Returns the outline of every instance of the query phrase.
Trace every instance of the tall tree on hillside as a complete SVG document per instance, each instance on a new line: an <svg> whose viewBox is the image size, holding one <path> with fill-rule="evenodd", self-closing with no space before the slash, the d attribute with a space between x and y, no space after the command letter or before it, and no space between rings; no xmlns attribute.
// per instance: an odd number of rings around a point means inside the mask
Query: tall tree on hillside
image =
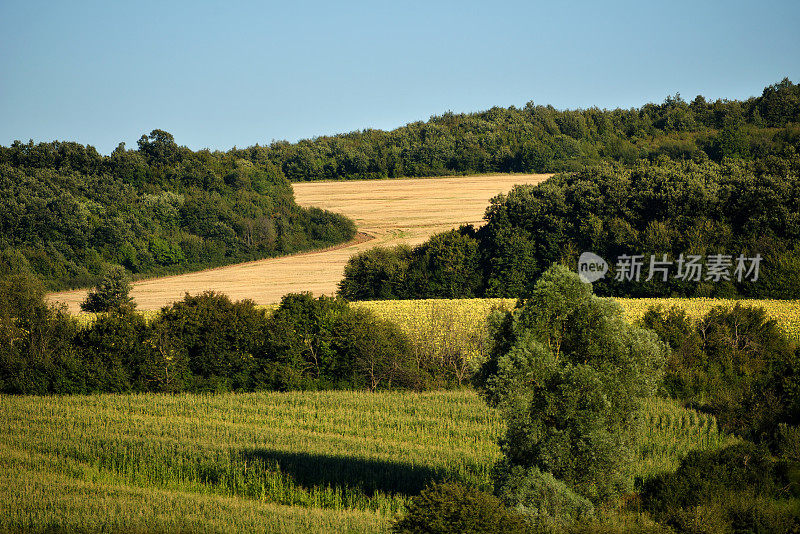
<svg viewBox="0 0 800 534"><path fill-rule="evenodd" d="M120 266L114 266L98 285L88 293L87 297L81 304L81 309L88 312L107 312L115 309L126 308L135 308L135 303L129 295L131 285L124 268Z"/></svg>

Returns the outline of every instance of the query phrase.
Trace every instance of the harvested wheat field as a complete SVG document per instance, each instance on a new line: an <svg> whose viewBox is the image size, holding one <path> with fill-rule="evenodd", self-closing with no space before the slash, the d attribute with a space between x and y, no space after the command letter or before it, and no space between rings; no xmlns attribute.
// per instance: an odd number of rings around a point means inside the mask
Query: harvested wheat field
<svg viewBox="0 0 800 534"><path fill-rule="evenodd" d="M141 311L156 309L182 298L185 292L194 294L209 290L223 292L235 300L249 298L260 304L278 303L282 296L291 292L310 291L317 295L333 295L346 263L353 253L379 245L419 244L435 233L448 230L467 223L480 224L485 210L491 198L510 189L516 184L537 184L550 176L517 174L410 179L293 183L297 203L307 207L314 206L345 214L356 222L359 233L355 241L329 249L233 265L197 272L140 281L135 283L131 293ZM85 298L86 289L50 294L50 300L65 303L73 313L79 312L79 303Z"/></svg>

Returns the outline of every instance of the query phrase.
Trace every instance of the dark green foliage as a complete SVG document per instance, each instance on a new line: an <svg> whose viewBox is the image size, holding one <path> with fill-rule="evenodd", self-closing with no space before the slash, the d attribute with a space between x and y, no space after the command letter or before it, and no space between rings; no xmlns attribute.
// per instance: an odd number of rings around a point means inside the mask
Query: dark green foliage
<svg viewBox="0 0 800 534"><path fill-rule="evenodd" d="M119 392L130 391L136 385L142 389L148 389L141 383L141 365L148 359L151 348L147 343L148 329L143 317L135 312L129 307L121 307L99 316L95 322L78 333L74 344L80 353L86 373L86 387L88 391L107 392Z"/></svg>
<svg viewBox="0 0 800 534"><path fill-rule="evenodd" d="M264 348L260 354L258 363L264 387L281 390L315 388L327 382L343 384L353 381L353 359L345 359L342 354L346 348L347 334L351 326L348 321L350 310L346 302L325 297L316 299L309 293L286 295L268 321Z"/></svg>
<svg viewBox="0 0 800 534"><path fill-rule="evenodd" d="M390 248L378 247L358 253L351 258L345 268L344 278L339 285L339 294L344 298L351 300L380 299L477 297L482 293L482 279L479 244L475 237L475 230L470 226L464 226L459 229L436 234L425 243L412 249L405 245Z"/></svg>
<svg viewBox="0 0 800 534"><path fill-rule="evenodd" d="M789 122L800 122L800 85L793 84L787 77L780 82L765 88L761 96L756 105L760 115L768 126L778 127L782 126Z"/></svg>
<svg viewBox="0 0 800 534"><path fill-rule="evenodd" d="M611 263L612 271L594 287L599 295L634 296L694 296L796 298L800 295L800 162L799 87L787 79L764 90L763 96L742 102L721 100L711 103L699 96L689 105L677 95L668 97L662 105L649 104L629 111L563 111L530 104L523 109L498 109L471 115L446 115L387 133L374 131L272 146L266 155L297 180L407 175L499 171L573 171L553 178L538 186L521 186L493 200L485 216L487 223L478 233L463 234L477 244L436 236L413 251L398 249L358 255L348 265L339 291L348 299L453 297L515 297L528 295L536 279L554 262L574 266L581 251L592 251ZM730 279L685 281L676 278L680 255L731 255ZM641 281L615 280L615 262L620 255L664 256L674 264L669 280L647 279L650 264L644 266ZM739 255L749 258L762 255L757 282L751 274L736 275ZM368 166L353 167L329 162L343 156L349 158L363 149ZM295 161L300 153L307 164L286 169L286 161ZM480 266L472 271L474 244L478 249ZM391 147L409 146L398 155Z"/></svg>
<svg viewBox="0 0 800 534"><path fill-rule="evenodd" d="M135 275L170 273L258 258L274 256L345 241L355 236L355 225L343 216L317 209L302 209L294 202L292 190L280 169L265 159L248 160L235 154L192 150L177 145L170 133L156 130L141 138L138 151L126 150L123 143L108 157L101 156L91 147L62 142L27 144L16 142L10 147L0 147L0 251L0 271L12 266L39 275L50 289L96 285L108 264L119 264Z"/></svg>
<svg viewBox="0 0 800 534"><path fill-rule="evenodd" d="M507 506L525 515L528 520L542 529L562 529L579 521L586 519L594 514L594 507L588 499L577 494L562 481L556 478L550 473L541 471L535 467L526 467L510 464L505 460L496 465L495 489Z"/></svg>
<svg viewBox="0 0 800 534"><path fill-rule="evenodd" d="M351 320L352 328L349 332L351 338L348 342L352 355L355 359L355 368L362 383L371 390L382 388L404 388L421 390L426 388L429 381L429 375L426 369L419 367L418 362L413 356L410 342L405 334L392 322L378 318L367 312L355 310Z"/></svg>
<svg viewBox="0 0 800 534"><path fill-rule="evenodd" d="M495 319L495 346L479 377L488 402L500 408L508 427L500 446L505 458L497 467L495 479L498 490L509 491L508 495L500 494L510 504L527 508L532 513L564 513L565 517L541 517L536 520L547 522L567 521L587 512L580 499L600 503L631 487L623 467L632 458L634 437L638 429L638 402L655 394L667 350L652 332L626 324L618 304L592 296L591 286L563 267L554 265L537 281L529 298L502 319ZM544 472L563 482L566 493L541 477ZM524 495L551 501L519 502Z"/></svg>
<svg viewBox="0 0 800 534"><path fill-rule="evenodd" d="M570 534L675 534L675 531L667 526L655 522L645 514L629 515L615 515L612 513L608 513L600 518L596 516L580 522L576 523L556 532L562 532Z"/></svg>
<svg viewBox="0 0 800 534"><path fill-rule="evenodd" d="M186 295L184 299L164 308L152 324L156 336L164 336L156 340L181 348L185 352L194 383L189 388L200 390L244 390L250 388L250 375L255 364L255 355L261 351L266 334L267 314L265 310L257 309L251 300L232 302L227 296L211 292L206 292L197 296Z"/></svg>
<svg viewBox="0 0 800 534"><path fill-rule="evenodd" d="M409 267L409 294L422 294L435 298L475 297L480 293L482 285L478 244L471 227L463 227L462 229L436 234L422 245L414 249Z"/></svg>
<svg viewBox="0 0 800 534"><path fill-rule="evenodd" d="M723 163L661 160L654 163L641 161L627 168L616 165L602 165L556 176L537 186L521 185L493 199L485 214L486 224L476 232L469 228L440 234L409 252L405 249L384 249L378 262L365 256L355 256L347 266L341 287L343 295L351 299L451 297L516 297L529 295L536 278L555 262L576 267L579 254L589 250L609 262L611 270L593 285L599 295L632 296L692 296L796 298L800 289L800 172L800 164L791 169L764 168L730 160ZM706 267L715 254L729 256L728 279L713 279L705 268L697 281L677 278L679 259L697 254ZM641 255L643 263L639 280L617 280L616 259L623 255ZM672 264L666 282L657 271L649 281L651 255L662 261L664 254ZM757 280L749 262L758 254L761 258ZM740 255L744 269L738 272Z"/></svg>
<svg viewBox="0 0 800 534"><path fill-rule="evenodd" d="M120 266L114 266L98 285L89 292L86 298L81 304L82 311L99 313L124 308L134 308L135 304L133 300L129 295L131 285L124 269Z"/></svg>
<svg viewBox="0 0 800 534"><path fill-rule="evenodd" d="M370 129L291 143L284 141L274 142L268 147L253 147L232 152L255 163L270 161L292 181L390 178L404 176L507 172L554 172L579 170L588 165L616 161L629 165L642 157L653 161L665 156L677 160L692 160L738 158L759 160L769 153L795 159L798 145L782 137L781 133L794 127L800 120L800 87L785 79L764 89L762 96L742 101L722 99L711 102L698 95L690 104L677 95L670 95L660 104L647 104L639 108L607 110L595 108L562 111L529 102L522 108L493 108L479 113L457 114L449 112L425 122L415 122L389 132Z"/></svg>
<svg viewBox="0 0 800 534"><path fill-rule="evenodd" d="M13 275L0 279L0 393L25 394L146 391L183 392L318 389L373 389L400 388L425 389L433 382L424 366L415 358L409 340L395 324L349 306L346 301L324 297L316 299L309 294L288 294L274 313L258 308L249 300L232 302L227 296L211 292L190 296L164 308L149 324L129 306L119 306L97 316L96 320L80 330L66 310L45 305L43 285L26 275Z"/></svg>
<svg viewBox="0 0 800 534"><path fill-rule="evenodd" d="M358 253L350 258L345 268L344 277L339 284L339 294L344 298L350 300L385 299L395 299L404 298L410 293L408 285L408 272L412 257L411 249L407 246L402 245L393 248L381 247L375 247Z"/></svg>
<svg viewBox="0 0 800 534"><path fill-rule="evenodd" d="M772 436L779 422L792 422L785 419L791 417L797 422L797 412L792 413L791 407L798 407L798 390L800 366L795 357L795 348L773 319L768 319L763 309L737 305L733 309L715 308L697 325L704 338L703 351L706 356L705 368L709 381L708 387L711 408L722 426L730 431L746 435L752 439Z"/></svg>
<svg viewBox="0 0 800 534"><path fill-rule="evenodd" d="M77 332L77 322L64 309L49 305L44 301L44 289L39 281L26 275L19 274L0 278L0 391L7 393L29 394L62 393L75 393L84 391L83 365L73 345L73 341Z"/></svg>
<svg viewBox="0 0 800 534"><path fill-rule="evenodd" d="M746 442L717 451L689 453L676 472L660 475L646 482L642 492L642 504L656 519L671 526L678 532L745 532L786 533L797 532L800 526L800 485L790 479L791 465L784 461L778 461L770 455L767 449Z"/></svg>
<svg viewBox="0 0 800 534"><path fill-rule="evenodd" d="M792 426L784 424L780 424L778 428L776 441L777 445L778 454L782 457L798 465L794 473L794 479L790 472L790 477L796 484L800 485L800 426Z"/></svg>
<svg viewBox="0 0 800 534"><path fill-rule="evenodd" d="M216 382L203 380L193 376L191 372L188 351L181 339L177 337L169 324L161 322L153 325L147 330L146 349L140 362L135 371L137 378L136 384L139 388L147 391L166 392L179 392L188 390L192 391L199 387L204 388L225 389L229 384L224 378Z"/></svg>
<svg viewBox="0 0 800 534"><path fill-rule="evenodd" d="M716 307L695 325L679 310L650 309L643 318L644 325L654 330L672 349L665 377L665 388L670 395L697 403L714 413L720 425L727 430L755 440L773 441L779 423L797 425L800 421L800 353L796 343L792 342L773 320L768 319L764 309L738 305L732 308Z"/></svg>
<svg viewBox="0 0 800 534"><path fill-rule="evenodd" d="M399 534L451 534L484 533L488 534L503 533L521 533L528 532L526 525L520 516L505 508L501 502L494 496L460 484L447 482L434 484L428 487L412 500L405 515L393 524L392 532Z"/></svg>
<svg viewBox="0 0 800 534"><path fill-rule="evenodd" d="M796 290L786 280L797 275L791 271L800 235L800 224L795 214L800 212L800 175L795 171L782 176L760 173L738 163L725 164L661 161L655 164L639 162L630 169L608 166L588 169L569 175L559 175L538 186L519 186L493 200L486 214L487 223L478 234L487 272L485 286L487 295L508 296L525 295L535 277L555 261L574 265L581 251L591 251L610 262L611 272L594 285L598 294L624 296L728 296L735 295L792 298ZM677 261L681 254L726 254L732 256L731 280L707 281L705 271L698 282L676 279L677 265L673 265L670 278L665 282L657 275L647 282L650 264L643 266L640 281L616 281L615 260L623 254L644 256L647 263L651 255ZM757 252L763 257L757 282L743 274L740 282L735 271L737 256L753 257Z"/></svg>
<svg viewBox="0 0 800 534"><path fill-rule="evenodd" d="M260 387L279 390L312 388L316 389L366 387L373 389L381 387L423 387L424 375L415 365L408 340L395 325L377 318L370 314L350 308L345 301L324 297L316 299L307 293L286 295L267 323L265 343L256 363L255 378Z"/></svg>
<svg viewBox="0 0 800 534"><path fill-rule="evenodd" d="M700 382L705 382L707 378L704 369L705 358L702 348L703 340L694 323L682 308L675 306L665 309L661 305L649 308L641 320L644 326L656 332L660 339L669 345L671 350L666 364L664 379L664 386L668 394L675 398L688 398L704 390Z"/></svg>
<svg viewBox="0 0 800 534"><path fill-rule="evenodd" d="M791 488L785 478L785 466L775 462L767 449L748 442L744 442L718 451L694 451L689 453L676 472L657 476L647 482L642 492L643 504L654 513L663 512L671 506L686 507L695 505L714 496L717 492L729 488L752 488L760 494L770 496L791 495L800 488Z"/></svg>
<svg viewBox="0 0 800 534"><path fill-rule="evenodd" d="M643 505L655 519L679 532L800 532L800 433L797 426L800 416L800 360L797 348L766 314L764 309L737 305L732 308L716 307L695 324L677 309L650 308L642 321L671 346L672 354L665 379L667 392L713 413L722 428L751 440L718 451L692 452L684 459L676 472L661 474L645 482L641 495Z"/></svg>

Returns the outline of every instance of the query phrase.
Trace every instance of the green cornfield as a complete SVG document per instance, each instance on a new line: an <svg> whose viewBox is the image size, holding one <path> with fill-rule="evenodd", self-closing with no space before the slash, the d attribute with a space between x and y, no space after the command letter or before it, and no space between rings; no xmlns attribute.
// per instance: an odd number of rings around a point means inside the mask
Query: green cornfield
<svg viewBox="0 0 800 534"><path fill-rule="evenodd" d="M0 397L0 531L151 531L384 532L406 503L431 480L457 480L490 490L490 469L499 456L498 439L503 433L502 423L473 390L422 392L309 392L200 395L161 395L155 394L52 397ZM674 468L689 450L721 447L736 440L719 432L713 418L680 407L671 401L659 400L646 405L638 459L632 466L631 477L643 477Z"/></svg>

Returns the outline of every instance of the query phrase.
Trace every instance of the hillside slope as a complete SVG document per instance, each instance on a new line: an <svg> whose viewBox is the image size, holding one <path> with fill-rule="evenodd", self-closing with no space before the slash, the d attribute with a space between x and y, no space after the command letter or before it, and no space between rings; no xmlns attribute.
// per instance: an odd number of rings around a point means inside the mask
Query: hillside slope
<svg viewBox="0 0 800 534"><path fill-rule="evenodd" d="M97 282L109 265L120 264L137 276L173 273L292 253L351 240L356 230L352 222L342 216L317 209L303 209L295 203L291 186L280 170L268 162L256 163L224 153L191 150L177 145L169 133L156 129L140 139L138 150L126 150L123 143L108 157L100 156L93 147L67 142L15 144L0 148L0 274L29 271L37 275L52 289L87 286Z"/></svg>
<svg viewBox="0 0 800 534"><path fill-rule="evenodd" d="M300 206L316 207L341 213L355 221L359 232L373 239L329 250L238 264L199 272L140 281L134 284L132 295L142 310L157 309L183 297L184 292L194 294L207 290L221 291L235 299L251 298L261 305L277 303L288 292L311 291L316 294L334 294L346 263L354 253L368 248L406 243L412 245L425 241L433 234L466 224L479 224L490 199L500 193L507 192L516 184L536 184L546 179L549 175L497 175L491 176L377 181L349 181L294 184L295 197ZM50 300L66 303L74 313L87 292L81 290L50 294Z"/></svg>

